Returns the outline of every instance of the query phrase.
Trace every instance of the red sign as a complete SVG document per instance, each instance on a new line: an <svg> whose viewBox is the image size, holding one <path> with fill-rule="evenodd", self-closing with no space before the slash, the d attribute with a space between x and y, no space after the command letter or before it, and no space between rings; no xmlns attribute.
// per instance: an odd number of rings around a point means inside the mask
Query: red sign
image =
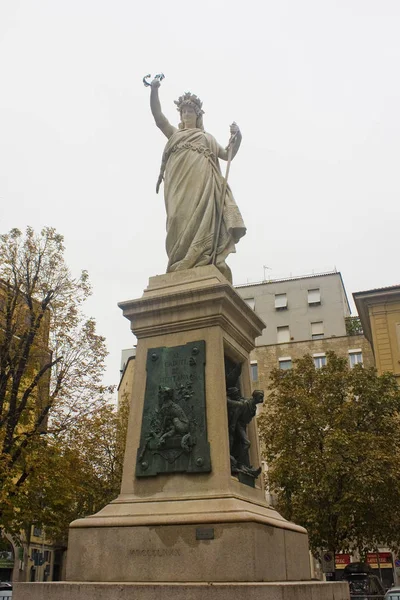
<svg viewBox="0 0 400 600"><path fill-rule="evenodd" d="M337 569L341 569L345 568L346 565L350 563L350 554L336 554L335 557L335 565Z"/></svg>
<svg viewBox="0 0 400 600"><path fill-rule="evenodd" d="M379 563L378 560L378 553L367 553L367 563L373 568L379 568L379 564L381 568L392 568L392 554L389 552L379 552Z"/></svg>

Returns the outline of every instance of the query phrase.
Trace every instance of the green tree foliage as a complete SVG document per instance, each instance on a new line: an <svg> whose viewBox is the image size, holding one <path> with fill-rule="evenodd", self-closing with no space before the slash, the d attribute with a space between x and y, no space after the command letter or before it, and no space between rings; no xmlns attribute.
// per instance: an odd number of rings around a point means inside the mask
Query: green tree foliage
<svg viewBox="0 0 400 600"><path fill-rule="evenodd" d="M267 482L271 491L277 495L277 507L285 517L307 527L312 550L316 553L322 548L337 552L358 548L362 553L383 543L395 549L400 545L399 527L392 515L400 514L400 424L399 420L400 394L394 377L390 374L377 375L375 369L365 369L360 366L349 369L347 360L329 351L326 366L316 370L312 357L307 356L295 362L294 368L288 371L276 370L272 373L270 393L265 402L265 412L258 421L268 467Z"/></svg>
<svg viewBox="0 0 400 600"><path fill-rule="evenodd" d="M36 467L24 488L24 494L20 494L17 499L21 525L28 531L34 514L37 522L45 526L46 536L66 544L69 524L73 520L95 513L118 496L120 490L127 424L128 410L127 401L123 400L119 410L111 404L104 404L94 412L84 415L66 430L48 437L45 450L37 458Z"/></svg>
<svg viewBox="0 0 400 600"><path fill-rule="evenodd" d="M85 463L71 437L78 428L87 429L88 420L98 418L99 412L107 413L107 395L110 390L101 384L106 354L105 339L96 333L94 320L85 318L81 306L91 293L87 272L83 271L77 279L72 276L64 260L63 238L52 228L45 228L38 234L28 227L24 236L17 228L0 237L0 522L9 532L25 526L28 519L43 518L43 506L52 504L46 494L57 477L65 495L70 494L67 483L68 477L74 475L73 462ZM93 461L97 455L93 447Z"/></svg>

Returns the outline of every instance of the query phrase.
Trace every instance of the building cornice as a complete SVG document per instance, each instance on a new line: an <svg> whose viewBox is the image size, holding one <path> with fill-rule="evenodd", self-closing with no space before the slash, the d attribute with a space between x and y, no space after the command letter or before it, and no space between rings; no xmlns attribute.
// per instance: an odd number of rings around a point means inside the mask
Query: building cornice
<svg viewBox="0 0 400 600"><path fill-rule="evenodd" d="M388 304L400 301L400 285L378 288L370 290L357 292L353 293L354 300L363 329L365 335L373 347L372 333L369 308L370 307L381 304Z"/></svg>

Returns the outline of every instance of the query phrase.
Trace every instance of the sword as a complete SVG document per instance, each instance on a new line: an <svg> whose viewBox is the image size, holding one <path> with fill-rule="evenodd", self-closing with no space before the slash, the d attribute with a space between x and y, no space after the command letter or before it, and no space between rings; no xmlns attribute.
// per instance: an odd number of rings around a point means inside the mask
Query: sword
<svg viewBox="0 0 400 600"><path fill-rule="evenodd" d="M218 244L222 223L223 214L223 210L227 188L228 179L232 158L233 144L236 138L237 134L236 132L235 134L231 135L227 148L228 152L227 166L225 176L223 181L223 185L221 197L220 210L217 228L216 230L214 246L212 256L211 264L216 264L216 260Z"/></svg>

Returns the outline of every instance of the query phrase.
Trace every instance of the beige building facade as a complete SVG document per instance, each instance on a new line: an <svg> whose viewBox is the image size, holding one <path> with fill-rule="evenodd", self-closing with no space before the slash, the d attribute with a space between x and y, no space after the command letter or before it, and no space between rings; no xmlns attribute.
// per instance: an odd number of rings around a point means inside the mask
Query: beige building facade
<svg viewBox="0 0 400 600"><path fill-rule="evenodd" d="M120 380L117 390L118 394L118 406L119 408L124 400L130 402L132 392L135 367L136 348L134 347L128 349L122 350L121 357Z"/></svg>
<svg viewBox="0 0 400 600"><path fill-rule="evenodd" d="M270 345L314 339L337 337L346 335L345 317L350 317L350 309L341 274L335 271L326 273L293 278L274 280L253 284L248 284L236 287L237 292L247 303L264 321L267 325L262 334L257 340L257 346Z"/></svg>
<svg viewBox="0 0 400 600"><path fill-rule="evenodd" d="M268 346L257 346L251 355L251 370L253 386L267 389L271 372L275 368L290 369L294 361L308 354L312 356L317 367L322 366L326 363L326 355L328 351L333 351L337 354L348 358L350 367L357 363L361 363L368 368L374 366L374 358L371 346L366 338L362 335L345 335L347 336L334 337L315 340L308 340Z"/></svg>
<svg viewBox="0 0 400 600"><path fill-rule="evenodd" d="M313 357L316 368L326 365L328 351L332 351L348 359L350 368L360 362L367 367L374 366L374 357L370 343L363 333L359 318L351 316L350 308L342 277L339 271L325 273L293 278L268 281L236 287L237 291L248 304L262 319L268 325L256 342L256 346L251 355L251 376L254 388L261 388L268 390L270 375L274 368L288 369L292 368L294 361L309 353Z"/></svg>
<svg viewBox="0 0 400 600"><path fill-rule="evenodd" d="M375 356L376 365L378 373L389 372L393 373L397 377L400 384L400 285L358 292L353 294L365 335L372 345Z"/></svg>

